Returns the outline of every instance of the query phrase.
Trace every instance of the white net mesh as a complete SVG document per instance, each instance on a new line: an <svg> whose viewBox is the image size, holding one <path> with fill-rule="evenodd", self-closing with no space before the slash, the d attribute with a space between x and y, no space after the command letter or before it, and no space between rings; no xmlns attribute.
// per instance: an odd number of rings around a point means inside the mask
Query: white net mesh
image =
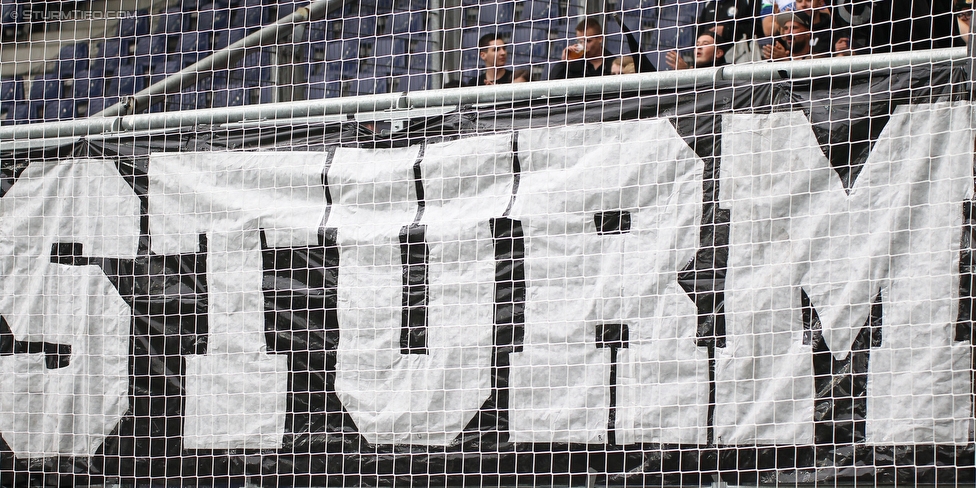
<svg viewBox="0 0 976 488"><path fill-rule="evenodd" d="M308 4L242 0L213 2L24 2L0 0L0 445L0 486L64 484L477 485L944 484L976 483L972 343L974 127L966 49L970 4L941 1L825 3L821 0L763 4L745 0L656 2L365 0Z"/></svg>

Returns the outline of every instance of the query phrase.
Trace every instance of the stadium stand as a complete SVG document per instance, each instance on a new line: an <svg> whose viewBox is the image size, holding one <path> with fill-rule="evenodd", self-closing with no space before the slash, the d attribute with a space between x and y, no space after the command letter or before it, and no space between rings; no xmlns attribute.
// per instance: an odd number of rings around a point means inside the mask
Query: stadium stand
<svg viewBox="0 0 976 488"><path fill-rule="evenodd" d="M292 99L332 97L440 87L442 82L454 84L478 76L478 38L487 33L496 33L512 43L508 46L510 68L530 70L533 79L545 79L550 66L575 37L575 24L585 15L582 2L567 0L462 0L433 12L427 0L350 0L321 20L299 26L285 43L251 51L223 72L198 74L197 82L149 108L153 111L229 106ZM307 1L276 2L269 0L185 0L162 2L151 10L129 11L101 35L59 43L42 68L4 75L0 92L0 125L86 117L199 61L306 5ZM609 0L603 12L615 12L640 39L642 48L659 69L665 52L694 45L696 21L704 3L694 0ZM22 18L30 3L20 0L0 0L0 32L7 41L31 36L36 23ZM613 54L631 53L618 22L606 15L605 46ZM437 23L445 28L442 36L430 30L433 15L440 15Z"/></svg>

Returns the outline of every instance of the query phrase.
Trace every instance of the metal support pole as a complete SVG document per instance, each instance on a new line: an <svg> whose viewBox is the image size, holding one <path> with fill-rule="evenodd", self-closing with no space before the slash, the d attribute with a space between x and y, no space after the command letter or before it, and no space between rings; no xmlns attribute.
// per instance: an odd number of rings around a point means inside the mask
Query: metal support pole
<svg viewBox="0 0 976 488"><path fill-rule="evenodd" d="M244 57L246 49L264 46L273 46L293 31L295 24L323 19L328 12L341 6L345 0L318 0L255 32L200 61L142 90L131 97L128 105L122 102L115 104L91 117L101 116L108 117L137 114L160 98L168 94L178 93L185 87L196 83L199 77L212 76L214 71L225 69Z"/></svg>
<svg viewBox="0 0 976 488"><path fill-rule="evenodd" d="M268 120L284 121L297 118L412 108L421 108L520 101L537 99L588 96L613 96L620 93L645 92L711 85L724 81L757 83L788 79L809 79L826 76L859 73L955 60L962 61L969 57L967 47L781 62L762 62L720 67L512 84L457 88L288 102L208 109L108 117L97 117L67 121L0 127L0 140L80 136L109 132L166 129L199 125Z"/></svg>
<svg viewBox="0 0 976 488"><path fill-rule="evenodd" d="M444 31L442 28L442 18L443 12L442 5L440 0L429 0L430 12L428 16L428 29L432 34L431 38L433 42L431 60L431 66L425 68L433 73L431 87L436 89L444 87L443 52Z"/></svg>
<svg viewBox="0 0 976 488"><path fill-rule="evenodd" d="M967 51L967 67L969 83L970 87L969 88L970 93L976 92L976 32L973 31L973 14L976 14L976 10L970 8L969 12L970 14L970 29L965 38ZM952 22L959 22L959 20L954 17Z"/></svg>

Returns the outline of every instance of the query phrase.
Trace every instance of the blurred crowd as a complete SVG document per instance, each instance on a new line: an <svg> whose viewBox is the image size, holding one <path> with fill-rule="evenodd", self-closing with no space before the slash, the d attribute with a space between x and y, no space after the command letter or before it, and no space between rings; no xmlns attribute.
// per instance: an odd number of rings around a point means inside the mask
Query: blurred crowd
<svg viewBox="0 0 976 488"><path fill-rule="evenodd" d="M603 45L605 27L598 18L587 18L576 26L576 42L563 49L560 61L550 68L548 79L557 79L652 71L720 66L731 63L794 60L964 46L969 40L972 0L899 0L840 0L832 4L827 0L710 0L700 12L696 26L696 41L693 49L668 51L663 58L665 66L655 66L632 32L617 15L609 16L605 21L618 23L632 54L624 56L612 55ZM506 66L507 55L505 38L490 34L480 38L479 53L485 69L468 85L482 85L529 81L528 72L511 72Z"/></svg>

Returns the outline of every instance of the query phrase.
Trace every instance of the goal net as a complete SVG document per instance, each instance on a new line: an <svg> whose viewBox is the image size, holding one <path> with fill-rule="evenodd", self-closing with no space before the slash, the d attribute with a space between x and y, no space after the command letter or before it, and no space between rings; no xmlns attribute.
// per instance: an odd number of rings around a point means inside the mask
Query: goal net
<svg viewBox="0 0 976 488"><path fill-rule="evenodd" d="M257 3L155 5L144 11L13 6L10 49L48 50L40 20L55 18L104 33L85 41L62 38L41 73L0 62L0 73L13 89L0 140L0 486L114 484L318 486L415 485L900 485L976 483L972 344L974 121L964 44L968 6L919 2L905 12L883 1L853 4L639 3L595 4L543 1L402 5L363 0L319 6ZM129 93L105 91L136 79ZM193 38L208 50L185 51ZM52 118L49 106L72 108Z"/></svg>

